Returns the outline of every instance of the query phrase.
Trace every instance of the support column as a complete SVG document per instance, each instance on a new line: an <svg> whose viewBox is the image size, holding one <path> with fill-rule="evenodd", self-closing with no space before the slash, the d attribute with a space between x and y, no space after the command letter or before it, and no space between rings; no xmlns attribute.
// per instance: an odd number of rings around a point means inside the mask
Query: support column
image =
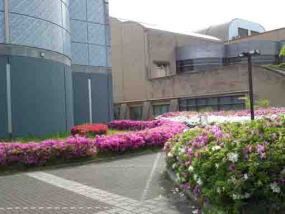
<svg viewBox="0 0 285 214"><path fill-rule="evenodd" d="M129 108L127 104L121 104L120 109L120 118L121 120L125 119L129 119L130 115L129 110Z"/></svg>
<svg viewBox="0 0 285 214"><path fill-rule="evenodd" d="M151 119L153 117L152 108L151 102L147 101L143 103L143 112L142 119L145 120Z"/></svg>
<svg viewBox="0 0 285 214"><path fill-rule="evenodd" d="M170 102L170 106L169 110L170 112L174 112L179 111L179 103L178 99L172 99Z"/></svg>

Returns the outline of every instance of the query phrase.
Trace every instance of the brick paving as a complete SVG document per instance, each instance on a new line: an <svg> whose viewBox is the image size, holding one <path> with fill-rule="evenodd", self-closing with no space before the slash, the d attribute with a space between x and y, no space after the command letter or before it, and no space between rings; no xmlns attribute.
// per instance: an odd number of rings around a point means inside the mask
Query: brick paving
<svg viewBox="0 0 285 214"><path fill-rule="evenodd" d="M32 172L0 177L0 214L12 214L17 213L38 214L61 213L78 214L82 213L87 214L91 213L106 214L154 214L159 213L164 214L192 214L196 207L182 194L181 194L165 176L163 172L165 168L164 158L161 153L152 153L149 154L103 162L97 162L80 166L75 166L62 169L51 170Z"/></svg>

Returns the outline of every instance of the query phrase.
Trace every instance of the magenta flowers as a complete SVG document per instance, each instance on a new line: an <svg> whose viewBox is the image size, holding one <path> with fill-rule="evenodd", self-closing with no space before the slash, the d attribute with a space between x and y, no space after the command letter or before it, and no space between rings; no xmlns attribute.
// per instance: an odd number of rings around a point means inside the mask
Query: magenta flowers
<svg viewBox="0 0 285 214"><path fill-rule="evenodd" d="M64 141L58 140L47 140L40 143L33 143L33 142L25 144L17 143L0 143L0 166L9 165L13 163L20 163L28 166L31 165L44 165L49 161L58 159L65 160L69 160L75 158L79 158L88 156L93 155L97 153L95 145L94 140L89 139L82 137L71 137Z"/></svg>
<svg viewBox="0 0 285 214"><path fill-rule="evenodd" d="M124 130L143 130L138 132L130 133L125 133L108 136L97 136L95 143L97 148L102 151L107 152L111 151L114 152L124 152L128 150L133 150L145 147L146 148L150 148L155 147L162 146L172 137L183 132L183 130L187 129L186 125L179 123L167 121L161 121L114 121L109 124L109 127Z"/></svg>

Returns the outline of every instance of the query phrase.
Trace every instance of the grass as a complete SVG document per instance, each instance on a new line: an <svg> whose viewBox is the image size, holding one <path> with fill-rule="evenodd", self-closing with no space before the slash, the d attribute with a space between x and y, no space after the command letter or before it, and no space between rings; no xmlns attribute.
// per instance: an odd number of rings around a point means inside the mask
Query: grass
<svg viewBox="0 0 285 214"><path fill-rule="evenodd" d="M8 139L1 139L0 137L0 142L17 142L22 143L35 142L39 142L50 139L57 140L64 140L71 136L71 134L69 133L57 133L57 134L40 137L38 136L31 136L23 137ZM130 132L131 131L119 130L112 130L112 129L108 131L107 135L114 135L114 134Z"/></svg>
<svg viewBox="0 0 285 214"><path fill-rule="evenodd" d="M285 70L285 63L280 63L282 64L270 64L266 66L269 68L276 69L280 69Z"/></svg>

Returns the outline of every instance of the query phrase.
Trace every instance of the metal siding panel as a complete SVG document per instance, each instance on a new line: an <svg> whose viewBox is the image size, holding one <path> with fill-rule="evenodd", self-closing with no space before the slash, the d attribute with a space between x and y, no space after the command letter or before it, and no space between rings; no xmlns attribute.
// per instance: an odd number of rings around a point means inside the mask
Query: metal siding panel
<svg viewBox="0 0 285 214"><path fill-rule="evenodd" d="M11 71L12 104L13 130L15 136L20 136L35 135L39 136L52 134L66 131L65 93L64 84L64 65L59 63L34 58L20 57L10 57Z"/></svg>
<svg viewBox="0 0 285 214"><path fill-rule="evenodd" d="M113 110L114 112L113 105L113 79L111 70L110 68L110 72L108 74L108 91L109 89L108 93L109 97L108 96L109 100L109 119L110 121L113 120L114 115Z"/></svg>
<svg viewBox="0 0 285 214"><path fill-rule="evenodd" d="M110 96L108 84L108 74L104 73L91 73L90 76L91 76L92 84L92 96L93 116L93 122L107 122L110 120L109 113L110 108L109 107L109 96Z"/></svg>
<svg viewBox="0 0 285 214"><path fill-rule="evenodd" d="M7 104L6 85L6 71L7 57L0 57L0 101L0 138L2 137L6 137L8 136L7 125Z"/></svg>
<svg viewBox="0 0 285 214"><path fill-rule="evenodd" d="M71 68L67 66L65 66L65 84L66 108L66 117L67 115L66 122L66 126L67 130L68 130L74 126L74 117L73 100L73 82Z"/></svg>
<svg viewBox="0 0 285 214"><path fill-rule="evenodd" d="M88 81L89 75L88 73L80 72L74 72L72 73L73 79L73 86L74 114L74 121L75 125L85 124L83 123L89 122L89 112L88 93Z"/></svg>

